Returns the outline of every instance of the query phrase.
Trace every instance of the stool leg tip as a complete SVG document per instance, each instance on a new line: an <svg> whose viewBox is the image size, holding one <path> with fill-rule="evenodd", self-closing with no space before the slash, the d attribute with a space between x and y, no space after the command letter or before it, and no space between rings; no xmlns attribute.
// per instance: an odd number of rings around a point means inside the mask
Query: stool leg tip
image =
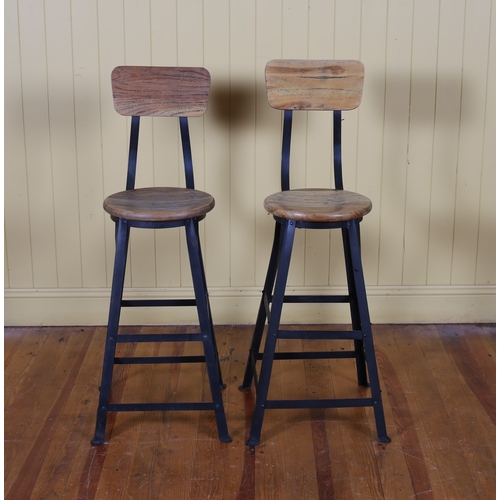
<svg viewBox="0 0 500 500"><path fill-rule="evenodd" d="M250 385L247 385L243 384L238 387L238 388L240 391L244 391L250 388Z"/></svg>
<svg viewBox="0 0 500 500"><path fill-rule="evenodd" d="M91 441L91 445L95 446L100 445L102 445L104 443L104 439L102 438L94 437Z"/></svg>
<svg viewBox="0 0 500 500"><path fill-rule="evenodd" d="M232 440L233 440L231 436L227 435L225 436L223 436L219 438L221 442L228 443L232 442Z"/></svg>
<svg viewBox="0 0 500 500"><path fill-rule="evenodd" d="M248 439L245 444L248 446L253 447L259 444L259 440L252 439Z"/></svg>
<svg viewBox="0 0 500 500"><path fill-rule="evenodd" d="M378 442L383 444L387 444L391 442L391 438L390 437L386 435L378 438Z"/></svg>

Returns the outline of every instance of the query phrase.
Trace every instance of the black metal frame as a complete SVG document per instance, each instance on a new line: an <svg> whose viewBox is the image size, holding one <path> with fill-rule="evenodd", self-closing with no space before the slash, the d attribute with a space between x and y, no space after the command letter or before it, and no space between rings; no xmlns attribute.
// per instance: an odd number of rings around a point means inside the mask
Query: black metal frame
<svg viewBox="0 0 500 500"><path fill-rule="evenodd" d="M247 445L254 446L259 444L265 409L302 408L316 408L373 407L376 425L378 441L384 443L390 442L386 429L372 333L361 259L360 238L360 223L362 218L332 223L313 223L275 217L276 223L272 250L243 381L240 390L249 389L254 381L256 389L256 400L251 429ZM342 399L288 400L271 400L267 398L274 360L291 359L329 359L333 358L355 358L358 385L371 388L371 397ZM341 229L342 234L348 289L348 295L286 295L286 285L296 228L321 229ZM280 321L284 303L349 303L353 330L347 331L304 331L280 329ZM328 340L351 339L355 342L353 351L297 352L275 352L277 339L292 339ZM282 190L290 190L290 159L292 120L292 110L285 110L284 115L282 159ZM341 150L341 111L334 111L333 156L335 188L343 190ZM269 323L263 351L260 350L267 319ZM260 360L261 365L259 374L256 365Z"/></svg>
<svg viewBox="0 0 500 500"><path fill-rule="evenodd" d="M201 250L198 225L204 217L168 222L141 222L114 217L116 249L110 305L99 400L96 421L95 435L91 442L94 446L104 443L108 412L131 411L170 411L193 410L214 410L219 437L222 442L230 442L224 410L221 389L225 388L222 378L210 306ZM178 227L185 226L186 238L194 289L195 299L145 300L123 300L123 293L128 247L131 227L155 229ZM191 363L206 362L212 398L212 402L152 403L110 403L113 369L115 364L146 364ZM200 325L200 333L162 334L119 334L119 322L122 307L159 307L196 306ZM204 355L196 356L131 357L116 357L116 343L131 342L179 342L181 341L199 341L203 343ZM140 117L132 116L131 123L130 146L126 190L134 189L137 159ZM186 116L179 119L187 189L194 189L194 177L188 123Z"/></svg>

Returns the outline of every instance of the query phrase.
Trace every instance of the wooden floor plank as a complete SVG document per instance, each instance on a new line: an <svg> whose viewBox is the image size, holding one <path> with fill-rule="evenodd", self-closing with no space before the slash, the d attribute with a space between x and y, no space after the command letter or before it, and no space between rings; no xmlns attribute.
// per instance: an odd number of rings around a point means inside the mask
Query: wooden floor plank
<svg viewBox="0 0 500 500"><path fill-rule="evenodd" d="M284 420L283 442L286 443L287 452L284 456L284 473L285 483L283 487L283 498L287 498L294 494L299 498L318 498L318 492L317 477L314 460L303 460L303 456L314 457L314 451L310 421L310 412L306 409L286 409L284 410L271 410L267 412L268 422L272 420L275 412L282 412ZM308 398L304 360L284 360L276 362L281 365L281 394L283 399L293 399ZM300 352L302 348L302 342L298 340L280 340L282 351ZM259 455L259 449L256 456L258 457L257 465L266 466L272 470L265 455Z"/></svg>
<svg viewBox="0 0 500 500"><path fill-rule="evenodd" d="M91 446L90 442L84 441L85 460L83 468L80 474L75 470L74 478L71 482L73 488L77 487L77 498L87 498L91 500L95 498L125 498L126 489L134 447L137 445L136 425L140 425L141 419L139 414L127 414L109 413L107 419L107 424L104 444L97 446ZM111 393L111 401L116 403L125 400L124 395L129 381L129 365L120 365L114 368L114 375ZM117 344L117 356L135 356L137 344ZM99 385L106 331L100 332L101 352L99 359ZM95 415L92 424L88 431L87 437L93 438L95 426ZM133 333L137 328L122 328L122 333ZM94 398L97 402L99 395L98 386L96 384ZM125 430L120 428L121 418L126 421Z"/></svg>
<svg viewBox="0 0 500 500"><path fill-rule="evenodd" d="M7 368L15 353L18 348L21 344L24 338L32 329L20 327L9 329L5 332L4 339L4 370Z"/></svg>
<svg viewBox="0 0 500 500"><path fill-rule="evenodd" d="M65 346L58 361L52 368L47 370L50 374L42 391L48 402L49 411L39 430L38 435L31 440L32 446L25 447L25 451L29 448L29 452L24 455L25 459L14 480L8 487L6 499L30 498L36 481L46 459L47 454L59 425L59 419L70 396L84 360L92 337L88 335L70 335L64 334L57 341L59 346ZM43 344L46 350L49 346L49 339Z"/></svg>
<svg viewBox="0 0 500 500"><path fill-rule="evenodd" d="M249 448L249 452L253 457L255 469L255 499L271 499L273 494L278 498L286 498L287 488L289 484L285 463L286 457L283 450L287 449L285 443L285 423L288 416L288 410L272 410L265 413L264 418L261 439L261 444L255 447ZM285 368L282 362L273 363L272 381L269 392L269 398L276 399L283 399L283 378L282 374ZM247 439L249 437L252 413L248 413ZM255 402L254 384L251 389L254 395L251 401ZM283 350L283 346L278 343L277 350Z"/></svg>
<svg viewBox="0 0 500 500"><path fill-rule="evenodd" d="M8 403L5 408L5 434L6 438L4 455L5 463L5 491L8 492L17 478L27 459L33 444L42 430L50 411L58 397L66 379L64 372L60 369L56 372L48 367L58 366L68 341L63 336L51 333L50 329L42 345L37 337L33 346L40 349L31 351L28 355L34 358L28 372L27 371L15 395Z"/></svg>
<svg viewBox="0 0 500 500"><path fill-rule="evenodd" d="M392 441L387 445L377 443L373 448L378 458L379 468L385 498L433 498L428 492L430 488L429 479L421 445L407 396L407 386L402 361L391 331L390 327L384 325L379 328L375 325L373 329L384 410L386 417L387 432ZM374 417L370 415L369 424L375 428Z"/></svg>
<svg viewBox="0 0 500 500"><path fill-rule="evenodd" d="M340 422L340 434L343 441L345 453L344 460L346 460L351 489L358 497L370 499L383 499L383 486L375 454L373 452L373 446L376 441L376 434L373 430L370 422L373 418L373 410L368 413L366 409L362 408L343 408L338 410ZM346 398L359 398L370 397L370 389L358 386L354 359L340 359L334 361L334 371L335 397ZM349 341L344 348L352 351L353 347Z"/></svg>
<svg viewBox="0 0 500 500"><path fill-rule="evenodd" d="M479 498L477 490L471 475L463 449L463 438L461 430L457 425L456 413L458 409L463 415L469 411L461 405L465 404L464 389L453 362L441 341L436 328L429 328L424 331L419 331L418 339L421 345L433 379L428 381L427 396L433 395L427 408L430 416L425 420L429 425L432 438L431 442L436 456L436 465L440 473L448 498ZM458 476L455 472L458 468L463 472Z"/></svg>
<svg viewBox="0 0 500 500"><path fill-rule="evenodd" d="M406 330L404 336L394 335L392 327L387 325L374 326L380 372L385 388L382 394L387 396L387 403L384 407L387 416L390 411L395 426L388 426L388 432L392 440L390 444L386 446L387 453L407 468L406 479L410 481L411 493L407 491L401 495L396 492L386 496L391 497L411 498L434 499L446 498L440 476L435 465L436 459L427 434L421 418L423 414L418 411L418 401L419 393L417 385L419 375L422 370L429 372L428 368L422 366L423 354L419 344L411 336L411 332ZM403 473L401 468L393 480ZM414 364L421 368L414 371ZM391 486L398 488L397 482ZM403 345L399 345L399 338Z"/></svg>
<svg viewBox="0 0 500 500"><path fill-rule="evenodd" d="M39 353L46 339L50 329L46 328L31 328L24 331L17 328L13 331L8 330L5 336L4 343L9 359L4 369L4 405L6 409L10 408L17 393L21 390L25 377L29 372ZM20 333L19 338L17 338L16 332ZM32 386L29 382L27 386Z"/></svg>
<svg viewBox="0 0 500 500"><path fill-rule="evenodd" d="M453 425L457 439L457 446L461 449L469 470L468 477L475 487L480 499L491 489L494 479L491 475L483 473L495 459L495 394L490 389L490 385L486 380L483 372L473 357L468 345L465 341L463 328L446 325L436 325L439 336L453 363L449 369L454 372L455 381L450 383L450 387L446 388L447 410ZM489 418L489 423L485 416Z"/></svg>
<svg viewBox="0 0 500 500"><path fill-rule="evenodd" d="M377 442L372 408L313 410L270 410L265 413L261 444L252 449L246 446L254 403L254 389L239 392L253 327L232 325L216 327L223 376L227 385L223 396L232 443L219 443L213 412L147 412L110 414L105 444L96 447L89 444L94 431L105 331L103 327L65 327L5 329L5 493L7 499L158 499L167 498L185 499L206 498L247 500L303 498L311 499L398 498L440 499L471 498L495 498L495 427L493 419L495 384L495 325L377 325L374 330L388 433L394 441L384 446ZM176 365L117 366L112 390L113 400L196 400L210 397L204 365ZM270 392L272 398L355 396L370 392L357 386L354 360L275 362ZM127 355L148 354L199 353L194 343L120 344L118 349ZM324 348L325 342L284 341L280 349L316 350ZM166 331L186 331L186 326L171 326ZM153 332L159 327L138 327L143 332Z"/></svg>
<svg viewBox="0 0 500 500"><path fill-rule="evenodd" d="M223 470L218 471L221 482L221 498L237 498L240 491L245 491L246 498L255 493L254 473L255 469L253 462L245 463L246 454L245 437L245 393L239 390L244 371L248 349L246 341L251 337L252 327L238 328L231 325L218 328L217 335L223 380L227 387L223 391L223 396L229 432L233 440L230 444L220 444L221 464ZM248 482L242 486L244 475Z"/></svg>
<svg viewBox="0 0 500 500"><path fill-rule="evenodd" d="M481 339L485 345L487 350L489 354L493 359L496 363L496 326L488 324L482 324L480 325L475 325L482 331L483 335L481 335Z"/></svg>
<svg viewBox="0 0 500 500"><path fill-rule="evenodd" d="M90 343L85 353L81 351L81 355L85 354L84 359L79 358L80 367L78 374L63 410L57 417L59 422L55 430L41 470L33 489L32 495L37 498L64 498L68 493L69 487L68 483L73 469L82 467L81 459L85 456L79 452L84 440L84 448L90 448L90 441L88 437L91 431L95 416L95 405L91 403L95 396L96 388L99 384L99 374L102 346L100 342L96 341L95 332L98 328L89 327L80 329L78 337ZM87 359L96 359L95 363L87 363ZM82 345L83 350L87 346Z"/></svg>
<svg viewBox="0 0 500 500"><path fill-rule="evenodd" d="M469 388L481 404L493 424L495 425L496 419L495 383L494 370L494 366L483 352L479 350L479 344L473 353L470 347L474 340L474 336L470 329L464 332L463 327L444 325L438 325L437 329L440 335L441 340L454 361L463 379Z"/></svg>
<svg viewBox="0 0 500 500"><path fill-rule="evenodd" d="M310 409L311 427L318 487L318 499L340 498L348 500L353 498L345 456L344 443L340 438L341 432L337 409ZM331 368L333 361L323 360L308 360L306 364L306 382L310 399L328 399L334 397L335 391L335 380ZM317 340L313 341L303 342L303 351L310 352L325 350L329 349L326 342Z"/></svg>

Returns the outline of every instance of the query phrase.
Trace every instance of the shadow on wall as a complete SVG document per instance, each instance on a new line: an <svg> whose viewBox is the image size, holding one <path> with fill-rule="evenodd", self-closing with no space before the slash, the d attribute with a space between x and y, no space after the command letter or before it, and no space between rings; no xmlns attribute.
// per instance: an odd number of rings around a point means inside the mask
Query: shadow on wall
<svg viewBox="0 0 500 500"><path fill-rule="evenodd" d="M375 75L365 81L367 98L364 103L378 119L384 131L383 176L383 203L399 213L406 208L404 238L414 241L419 237L436 239L432 243L435 249L440 248L451 260L453 252L469 252L460 259L475 261L476 257L472 250L453 243L457 228L474 238L478 230L480 196L479 187L481 172L482 134L467 134L472 130L482 130L484 126L484 88L479 88L476 82L461 73L440 75L420 73L413 76L392 73L387 75ZM478 162L472 165L463 159L471 157L471 151L478 152ZM481 221L495 231L487 217ZM492 164L482 168L494 168Z"/></svg>

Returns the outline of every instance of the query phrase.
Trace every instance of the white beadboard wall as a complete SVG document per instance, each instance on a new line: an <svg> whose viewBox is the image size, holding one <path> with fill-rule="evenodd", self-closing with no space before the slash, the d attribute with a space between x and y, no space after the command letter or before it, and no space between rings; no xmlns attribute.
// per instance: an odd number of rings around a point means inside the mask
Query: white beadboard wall
<svg viewBox="0 0 500 500"><path fill-rule="evenodd" d="M374 209L362 224L364 266L373 322L492 322L495 318L495 1L488 0L5 0L5 147L4 238L5 324L10 325L105 324L114 251L112 223L101 208L105 195L124 189L129 121L113 110L109 73L116 65L204 65L212 74L212 96L206 116L191 121L197 187L213 194L217 205L202 224L202 243L215 323L252 323L255 317L271 244L274 223L261 206L265 196L279 189L281 113L269 107L265 97L264 66L272 58L361 59L366 67L365 92L360 109L344 115L345 187L371 197ZM190 295L190 275L182 233L177 230L152 231L136 230L132 238L125 295L132 297ZM295 291L341 289L345 283L338 233L303 231L297 236L289 282ZM330 114L296 115L291 179L294 186L331 186ZM175 119L143 120L139 158L138 186L177 184L180 178L179 138ZM197 320L194 310L157 310L125 311L123 323L189 323ZM316 308L308 304L285 311L285 321L346 322L348 311L339 305Z"/></svg>

